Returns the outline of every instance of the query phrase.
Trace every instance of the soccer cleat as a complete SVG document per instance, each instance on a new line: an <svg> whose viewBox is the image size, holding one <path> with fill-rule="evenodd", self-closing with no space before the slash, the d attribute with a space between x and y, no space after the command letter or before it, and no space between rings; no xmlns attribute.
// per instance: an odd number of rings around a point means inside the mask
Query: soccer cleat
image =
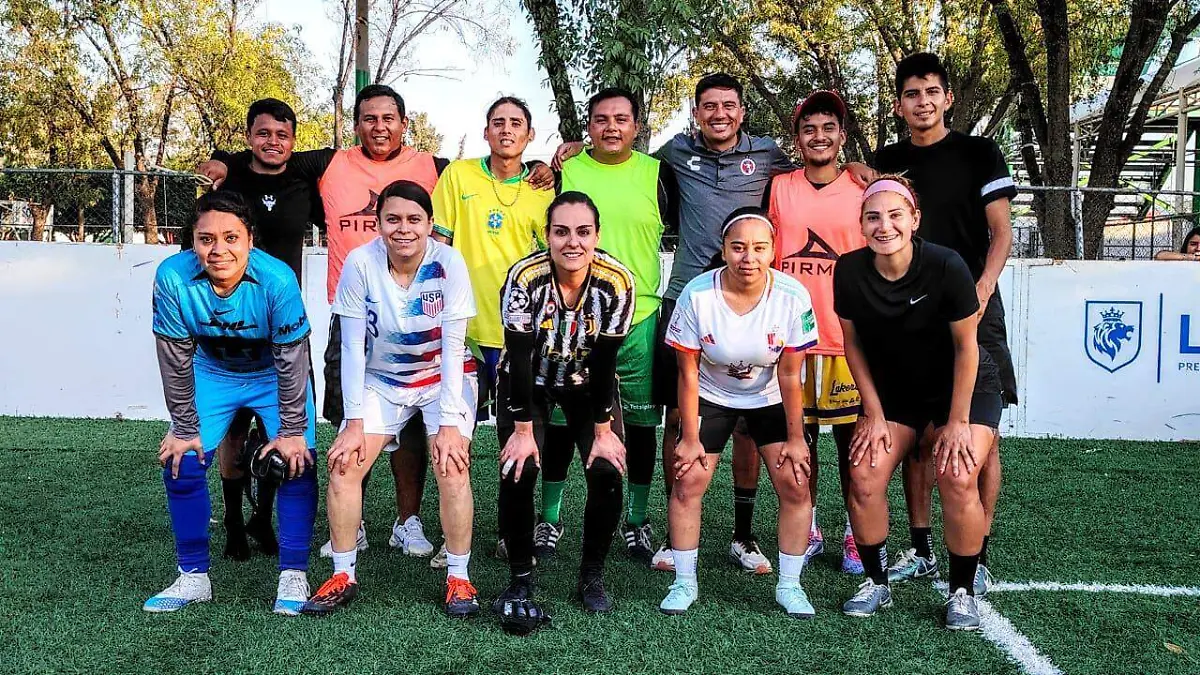
<svg viewBox="0 0 1200 675"><path fill-rule="evenodd" d="M676 581L669 586L668 595L660 602L660 610L666 615L679 615L686 612L698 597L698 585L694 582Z"/></svg>
<svg viewBox="0 0 1200 675"><path fill-rule="evenodd" d="M843 604L842 610L845 615L856 617L870 617L880 610L892 606L892 596L888 585L875 584L870 578L860 584L854 596Z"/></svg>
<svg viewBox="0 0 1200 675"><path fill-rule="evenodd" d="M532 574L527 575L511 577L508 585L492 604L492 612L503 616L505 604L515 602L531 600L534 592Z"/></svg>
<svg viewBox="0 0 1200 675"><path fill-rule="evenodd" d="M467 580L448 575L446 583L445 611L450 617L463 618L471 616L479 611L478 593L475 587Z"/></svg>
<svg viewBox="0 0 1200 675"><path fill-rule="evenodd" d="M430 567L434 569L445 569L448 565L447 552L445 543L443 543L436 554L430 559Z"/></svg>
<svg viewBox="0 0 1200 675"><path fill-rule="evenodd" d="M356 581L351 581L348 574L343 571L330 577L302 607L301 613L308 615L325 616L348 605L356 597L358 590L358 585Z"/></svg>
<svg viewBox="0 0 1200 675"><path fill-rule="evenodd" d="M730 545L729 556L744 572L760 575L772 573L772 567L770 561L762 554L754 537L750 537L745 541L733 540Z"/></svg>
<svg viewBox="0 0 1200 675"><path fill-rule="evenodd" d="M797 583L781 583L776 586L775 593L775 599L791 617L806 619L815 617L815 610L802 587Z"/></svg>
<svg viewBox="0 0 1200 675"><path fill-rule="evenodd" d="M819 526L810 532L808 547L805 552L805 564L807 565L814 558L820 555L824 552L824 544L823 535Z"/></svg>
<svg viewBox="0 0 1200 675"><path fill-rule="evenodd" d="M548 562L555 556L558 542L565 530L565 526L561 522L557 524L547 522L543 520L537 523L534 533L534 554L538 563Z"/></svg>
<svg viewBox="0 0 1200 675"><path fill-rule="evenodd" d="M658 571L671 572L675 572L675 567L673 557L673 551L668 545L664 544L654 553L650 563L651 568Z"/></svg>
<svg viewBox="0 0 1200 675"><path fill-rule="evenodd" d="M654 550L652 546L652 529L651 524L648 520L640 526L635 526L626 522L621 529L627 548L627 553L634 559L649 565L654 558Z"/></svg>
<svg viewBox="0 0 1200 675"><path fill-rule="evenodd" d="M889 583L899 583L929 576L937 577L938 569L938 562L936 556L932 555L928 558L917 556L915 548L910 548L899 557L896 563L887 569Z"/></svg>
<svg viewBox="0 0 1200 675"><path fill-rule="evenodd" d="M310 590L305 571L292 569L281 571L277 588L277 595L273 609L273 613L288 616L298 616L309 598Z"/></svg>
<svg viewBox="0 0 1200 675"><path fill-rule="evenodd" d="M365 530L365 522L360 522L360 526L357 533L357 538L356 547L359 552L366 551L369 547ZM331 558L333 554L332 543L328 540L320 549L320 556L326 558Z"/></svg>
<svg viewBox="0 0 1200 675"><path fill-rule="evenodd" d="M189 604L210 601L212 597L211 582L207 573L195 573L181 572L178 578L168 587L161 592L146 601L143 606L144 611L155 613L174 612Z"/></svg>
<svg viewBox="0 0 1200 675"><path fill-rule="evenodd" d="M976 598L967 594L966 588L958 588L948 599L945 605L946 609L946 627L951 630L966 631L977 631L980 626L980 617Z"/></svg>
<svg viewBox="0 0 1200 675"><path fill-rule="evenodd" d="M844 538L844 544L842 564L841 568L843 573L850 574L860 575L864 573L864 569L862 561L860 557L853 534L847 533Z"/></svg>
<svg viewBox="0 0 1200 675"><path fill-rule="evenodd" d="M246 534L255 541L262 552L267 555L278 555L279 547L274 529L270 519L252 515L245 527ZM365 547L365 534L360 531L361 543L360 551Z"/></svg>
<svg viewBox="0 0 1200 675"><path fill-rule="evenodd" d="M401 549L404 554L409 556L424 557L429 556L434 553L434 546L425 536L420 518L413 514L402 525L397 517L388 543L391 547Z"/></svg>
<svg viewBox="0 0 1200 675"><path fill-rule="evenodd" d="M979 564L973 581L974 596L977 598L985 598L994 583L994 579L985 565Z"/></svg>
<svg viewBox="0 0 1200 675"><path fill-rule="evenodd" d="M577 596L586 611L596 613L605 613L610 612L614 609L614 605L605 590L602 577L599 573L583 573L577 585Z"/></svg>

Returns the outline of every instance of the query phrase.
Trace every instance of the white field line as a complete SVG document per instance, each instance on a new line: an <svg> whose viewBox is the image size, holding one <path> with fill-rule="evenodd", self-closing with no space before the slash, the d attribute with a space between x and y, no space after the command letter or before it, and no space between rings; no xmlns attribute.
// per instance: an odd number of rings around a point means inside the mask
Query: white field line
<svg viewBox="0 0 1200 675"><path fill-rule="evenodd" d="M1024 672L1030 675L1061 675L1062 671L1035 647L1028 638L1019 632L1008 619L995 610L986 600L977 600L980 613L980 633L983 637L1005 653L1008 658L1020 666Z"/></svg>
<svg viewBox="0 0 1200 675"><path fill-rule="evenodd" d="M1096 593L1117 593L1136 594L1163 597L1200 597L1200 587L1171 586L1138 584L1069 583L1047 582L1001 582L993 585L990 592L1051 591Z"/></svg>

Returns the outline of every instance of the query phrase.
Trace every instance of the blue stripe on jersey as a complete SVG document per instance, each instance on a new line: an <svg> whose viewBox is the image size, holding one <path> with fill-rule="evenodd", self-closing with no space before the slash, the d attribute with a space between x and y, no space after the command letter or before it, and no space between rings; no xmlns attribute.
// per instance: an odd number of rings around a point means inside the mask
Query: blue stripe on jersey
<svg viewBox="0 0 1200 675"><path fill-rule="evenodd" d="M390 353L382 355L382 359L386 362L392 364L403 364L426 363L433 361L441 354L440 346L432 350L421 354L403 353Z"/></svg>
<svg viewBox="0 0 1200 675"><path fill-rule="evenodd" d="M398 318L402 319L420 316L423 316L422 305L422 301L419 295L409 300L406 306L399 308Z"/></svg>
<svg viewBox="0 0 1200 675"><path fill-rule="evenodd" d="M418 270L418 271L413 283L419 283L436 279L442 279L446 278L445 270L440 262L434 261L430 263L422 266Z"/></svg>
<svg viewBox="0 0 1200 675"><path fill-rule="evenodd" d="M414 346L423 344L429 342L440 341L441 337L441 327L437 326L427 331L423 331L411 333L393 332L388 335L384 340L388 343L409 346ZM421 304L418 298L417 305Z"/></svg>

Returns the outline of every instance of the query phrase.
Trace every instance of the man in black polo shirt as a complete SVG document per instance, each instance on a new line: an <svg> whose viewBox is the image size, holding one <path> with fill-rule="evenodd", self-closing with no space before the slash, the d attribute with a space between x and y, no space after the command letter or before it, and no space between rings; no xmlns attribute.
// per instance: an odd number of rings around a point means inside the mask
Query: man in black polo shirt
<svg viewBox="0 0 1200 675"><path fill-rule="evenodd" d="M914 185L922 207L921 232L925 240L954 249L964 259L975 280L981 313L977 339L999 368L1004 405L1017 404L1016 379L1008 346L1002 301L996 285L1010 253L1013 236L1010 217L1010 201L1017 193L1006 162L994 140L949 130L944 116L954 103L946 69L935 54L921 53L904 58L897 66L895 113L906 121L912 137L881 149L875 161L880 172L905 175ZM937 571L937 561L931 549L931 494L934 484L930 438L925 437L920 452L905 462L905 488L913 545L889 571L891 582L931 575ZM990 532L1001 485L998 433L989 456L980 473L980 490ZM987 561L988 539L985 535L975 582L976 595L984 595L990 582Z"/></svg>
<svg viewBox="0 0 1200 675"><path fill-rule="evenodd" d="M227 177L213 186L240 193L251 207L255 229L255 247L288 264L302 285L302 268L304 237L311 223L324 223L322 208L316 185L293 160L296 124L296 114L285 102L269 98L256 101L248 108L246 120L246 140L252 156L247 164L233 163ZM240 450L246 442L252 415L243 410L235 419L218 452L225 509L224 522L227 534L225 555L238 561L249 558L247 535L255 539L265 554L277 553L277 544L272 525L275 485L267 481L259 482L252 515L248 523L242 523L242 494L247 485L244 473L237 465ZM183 249L191 248L190 232L184 232Z"/></svg>

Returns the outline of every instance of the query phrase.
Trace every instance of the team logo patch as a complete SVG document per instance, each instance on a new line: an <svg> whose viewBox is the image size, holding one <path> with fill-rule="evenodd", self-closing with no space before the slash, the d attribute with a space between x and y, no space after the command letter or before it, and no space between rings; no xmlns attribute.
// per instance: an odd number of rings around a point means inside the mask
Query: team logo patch
<svg viewBox="0 0 1200 675"><path fill-rule="evenodd" d="M435 291L427 291L421 293L421 313L432 318L437 317L444 308L444 299L442 291L439 290Z"/></svg>
<svg viewBox="0 0 1200 675"><path fill-rule="evenodd" d="M784 347L783 341L779 335L779 327L772 327L772 331L767 334L766 338L769 351L776 354L781 353Z"/></svg>
<svg viewBox="0 0 1200 675"><path fill-rule="evenodd" d="M529 297L528 293L525 289L518 287L512 287L509 293L506 310L513 313L527 311L529 303Z"/></svg>
<svg viewBox="0 0 1200 675"><path fill-rule="evenodd" d="M740 167L742 174L748 176L753 175L756 171L756 165L755 160L748 158L742 160Z"/></svg>
<svg viewBox="0 0 1200 675"><path fill-rule="evenodd" d="M707 333L701 338L701 342L707 344L714 346L717 344L714 337L711 333Z"/></svg>
<svg viewBox="0 0 1200 675"><path fill-rule="evenodd" d="M274 206L276 203L276 199L274 195L263 195L262 202L265 208L270 212L272 211Z"/></svg>
<svg viewBox="0 0 1200 675"><path fill-rule="evenodd" d="M733 379L742 380L750 380L752 375L753 366L742 361L728 365L727 375Z"/></svg>
<svg viewBox="0 0 1200 675"><path fill-rule="evenodd" d="M583 319L585 333L590 336L594 336L597 335L599 327L598 322L594 316L589 314L584 316L584 321Z"/></svg>
<svg viewBox="0 0 1200 675"><path fill-rule="evenodd" d="M806 332L813 331L816 327L815 313L810 309L805 312L802 316L802 329Z"/></svg>
<svg viewBox="0 0 1200 675"><path fill-rule="evenodd" d="M504 220L504 216L502 212L496 209L492 209L489 213L487 223L488 233L493 236L498 236L503 228Z"/></svg>
<svg viewBox="0 0 1200 675"><path fill-rule="evenodd" d="M1141 301L1086 301L1084 337L1086 355L1092 362L1111 373L1132 363L1140 353L1141 342L1142 306Z"/></svg>

